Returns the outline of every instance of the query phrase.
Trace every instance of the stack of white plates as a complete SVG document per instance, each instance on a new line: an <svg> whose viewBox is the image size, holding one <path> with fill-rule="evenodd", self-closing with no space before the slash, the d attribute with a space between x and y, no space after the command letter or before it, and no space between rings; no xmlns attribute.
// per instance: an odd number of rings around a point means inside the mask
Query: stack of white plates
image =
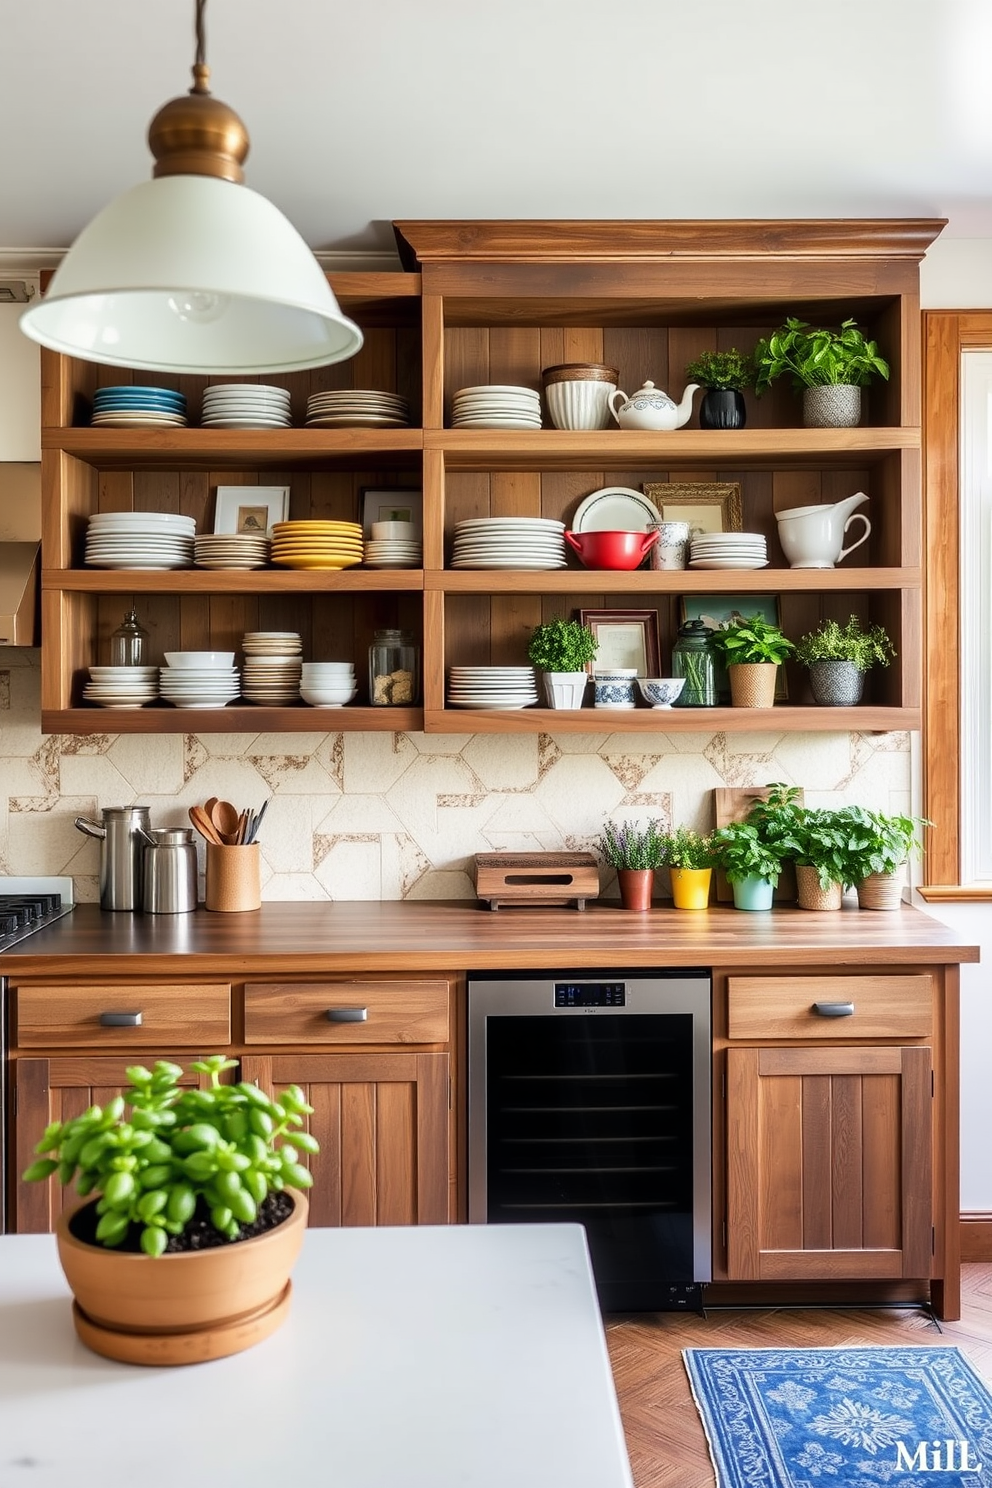
<svg viewBox="0 0 992 1488"><path fill-rule="evenodd" d="M422 564L422 543L414 540L407 541L395 539L367 539L364 545L364 565L376 568L419 568Z"/></svg>
<svg viewBox="0 0 992 1488"><path fill-rule="evenodd" d="M243 675L242 694L246 701L264 706L282 706L299 701L302 666L302 638L297 632L251 632L244 635L242 644L245 658Z"/></svg>
<svg viewBox="0 0 992 1488"><path fill-rule="evenodd" d="M314 427L353 426L360 427L400 427L410 425L409 404L406 399L394 393L354 389L311 394L307 404L307 426Z"/></svg>
<svg viewBox="0 0 992 1488"><path fill-rule="evenodd" d="M84 561L89 566L116 569L165 570L192 566L194 553L195 520L191 517L173 514L138 511L126 512L97 513L89 518Z"/></svg>
<svg viewBox="0 0 992 1488"><path fill-rule="evenodd" d="M451 568L548 570L566 567L563 521L542 518L507 518L469 518L456 523L451 562Z"/></svg>
<svg viewBox="0 0 992 1488"><path fill-rule="evenodd" d="M461 708L514 709L530 706L539 701L535 672L532 667L451 666L448 675L448 701L451 706Z"/></svg>
<svg viewBox="0 0 992 1488"><path fill-rule="evenodd" d="M689 567L695 569L757 569L767 566L767 555L766 540L762 534L752 533L731 532L698 535L691 539Z"/></svg>
<svg viewBox="0 0 992 1488"><path fill-rule="evenodd" d="M292 426L290 393L285 388L257 384L238 383L207 386L202 399L201 423L204 427L227 428L279 428Z"/></svg>
<svg viewBox="0 0 992 1488"><path fill-rule="evenodd" d="M187 425L185 394L167 389L129 385L125 386L99 388L94 392L91 422L94 427L173 427Z"/></svg>
<svg viewBox="0 0 992 1488"><path fill-rule="evenodd" d="M194 559L196 566L214 570L247 570L265 567L269 560L270 542L263 534L201 534L194 539Z"/></svg>
<svg viewBox="0 0 992 1488"><path fill-rule="evenodd" d="M202 709L222 707L239 696L240 686L238 669L223 658L213 662L207 660L208 653L204 653L202 664L166 665L159 671L159 692L162 697L180 708ZM192 661L194 654L186 653Z"/></svg>
<svg viewBox="0 0 992 1488"><path fill-rule="evenodd" d="M94 666L89 668L91 681L84 687L83 700L105 707L135 710L158 697L158 666Z"/></svg>
<svg viewBox="0 0 992 1488"><path fill-rule="evenodd" d="M542 425L541 401L539 393L529 388L510 385L482 385L460 389L454 394L452 409L452 427L527 429L540 429Z"/></svg>

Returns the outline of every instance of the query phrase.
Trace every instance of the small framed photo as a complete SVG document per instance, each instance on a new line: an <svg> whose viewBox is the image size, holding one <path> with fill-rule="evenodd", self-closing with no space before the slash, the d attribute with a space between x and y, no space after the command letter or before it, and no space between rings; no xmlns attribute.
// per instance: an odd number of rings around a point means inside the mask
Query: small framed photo
<svg viewBox="0 0 992 1488"><path fill-rule="evenodd" d="M681 483L644 483L644 493L658 509L662 519L688 521L690 525L690 538L703 533L733 532L742 530L742 499L740 483Z"/></svg>
<svg viewBox="0 0 992 1488"><path fill-rule="evenodd" d="M362 522L364 538L372 538L372 523L380 521L409 521L412 525L411 541L422 541L422 491L417 489L396 488L392 489L362 488Z"/></svg>
<svg viewBox="0 0 992 1488"><path fill-rule="evenodd" d="M636 667L638 677L655 678L660 675L660 642L658 612L654 610L593 610L581 609L579 613L580 622L591 629L599 643L596 657L586 666L589 672Z"/></svg>
<svg viewBox="0 0 992 1488"><path fill-rule="evenodd" d="M288 486L273 487L244 485L216 487L214 534L239 534L270 536L273 524L288 520L290 490Z"/></svg>
<svg viewBox="0 0 992 1488"><path fill-rule="evenodd" d="M778 596L758 594L724 595L701 594L680 597L680 622L699 619L713 629L719 629L726 621L748 618L757 614L769 623L780 625L780 609ZM730 694L729 681L723 662L718 660L716 666L716 682L721 701L729 701ZM779 665L776 676L775 700L784 700L788 696L785 666Z"/></svg>

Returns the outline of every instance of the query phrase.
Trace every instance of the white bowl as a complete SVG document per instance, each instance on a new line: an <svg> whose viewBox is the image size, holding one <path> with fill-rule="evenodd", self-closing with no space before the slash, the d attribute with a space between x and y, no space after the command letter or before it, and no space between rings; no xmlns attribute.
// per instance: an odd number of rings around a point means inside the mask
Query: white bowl
<svg viewBox="0 0 992 1488"><path fill-rule="evenodd" d="M397 520L374 521L371 526L371 534L373 539L412 539L413 525L411 521Z"/></svg>
<svg viewBox="0 0 992 1488"><path fill-rule="evenodd" d="M316 707L336 707L343 706L352 700L357 692L355 687L327 688L301 686L300 695L306 703Z"/></svg>
<svg viewBox="0 0 992 1488"><path fill-rule="evenodd" d="M355 668L353 663L325 662L303 662L302 667L303 676L315 678L322 677L329 679L334 678L344 679L355 676Z"/></svg>
<svg viewBox="0 0 992 1488"><path fill-rule="evenodd" d="M685 684L685 678L642 679L638 678L638 685L645 700L654 708L670 708L681 692Z"/></svg>
<svg viewBox="0 0 992 1488"><path fill-rule="evenodd" d="M164 660L169 667L178 670L194 668L205 669L221 669L233 666L235 652L198 651L164 653Z"/></svg>

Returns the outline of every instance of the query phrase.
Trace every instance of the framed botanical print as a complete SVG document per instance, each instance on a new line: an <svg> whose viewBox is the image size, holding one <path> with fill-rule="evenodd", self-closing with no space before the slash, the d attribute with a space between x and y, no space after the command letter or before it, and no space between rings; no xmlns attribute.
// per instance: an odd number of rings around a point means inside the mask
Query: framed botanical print
<svg viewBox="0 0 992 1488"><path fill-rule="evenodd" d="M592 630L599 643L595 658L587 667L588 672L636 668L638 677L654 678L660 675L660 643L658 613L654 610L591 610L581 609L579 613L580 622Z"/></svg>

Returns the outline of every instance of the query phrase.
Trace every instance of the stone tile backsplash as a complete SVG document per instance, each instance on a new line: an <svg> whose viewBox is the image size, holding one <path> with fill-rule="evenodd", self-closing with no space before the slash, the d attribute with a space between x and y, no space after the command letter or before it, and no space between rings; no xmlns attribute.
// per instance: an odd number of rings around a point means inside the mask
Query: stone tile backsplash
<svg viewBox="0 0 992 1488"><path fill-rule="evenodd" d="M76 815L98 816L103 806L149 804L154 826L187 825L187 806L213 795L255 807L272 797L262 831L263 897L269 900L324 900L474 898L471 871L474 853L499 850L594 849L606 818L645 820L650 817L703 830L712 826L712 789L784 780L804 787L809 804L837 805L853 801L887 811L910 811L909 734L656 733L633 736L604 728L587 734L492 735L325 732L135 735L108 732L85 736L40 734L39 653L13 649L0 658L0 873L72 875L78 902L97 900L98 844L73 827Z"/></svg>

